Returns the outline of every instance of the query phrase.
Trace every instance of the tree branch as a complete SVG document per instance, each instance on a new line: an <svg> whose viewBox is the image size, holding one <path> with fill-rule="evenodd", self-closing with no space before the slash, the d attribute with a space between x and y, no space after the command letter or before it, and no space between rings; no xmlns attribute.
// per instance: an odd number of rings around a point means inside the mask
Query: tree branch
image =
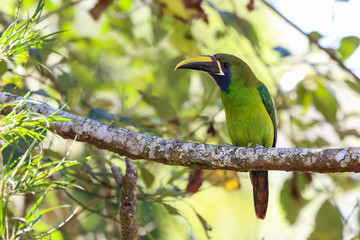
<svg viewBox="0 0 360 240"><path fill-rule="evenodd" d="M344 65L344 63L340 60L332 49L326 48L322 46L321 45L318 40L311 35L305 32L299 27L288 19L276 9L269 3L265 0L261 0L262 2L272 10L280 17L289 24L296 29L302 34L308 38L310 42L314 44L323 51L334 61L344 70L353 76L353 78L357 80L358 81L360 81L360 78L348 68Z"/></svg>
<svg viewBox="0 0 360 240"><path fill-rule="evenodd" d="M239 171L260 170L275 170L292 171L315 172L360 172L360 148L322 149L292 148L251 148L211 145L202 143L192 143L188 142L171 140L149 135L142 134L81 117L64 111L59 111L57 115L74 120L70 122L63 122L53 123L48 127L57 134L66 139L75 139L81 142L85 142L101 149L105 149L133 159L144 159L168 165L186 166L195 168L208 169L223 169ZM43 102L29 101L23 106L35 112L48 116L59 110ZM19 96L4 92L0 92L0 104L1 104L23 99ZM10 107L6 107L0 114L6 115L11 111Z"/></svg>
<svg viewBox="0 0 360 240"><path fill-rule="evenodd" d="M138 233L136 225L136 203L137 199L136 190L136 185L138 177L138 174L132 163L132 160L129 158L125 158L126 166L126 173L122 178L116 166L113 164L111 168L113 174L115 179L121 190L121 204L120 211L121 235L121 239L128 240L134 240L138 239Z"/></svg>

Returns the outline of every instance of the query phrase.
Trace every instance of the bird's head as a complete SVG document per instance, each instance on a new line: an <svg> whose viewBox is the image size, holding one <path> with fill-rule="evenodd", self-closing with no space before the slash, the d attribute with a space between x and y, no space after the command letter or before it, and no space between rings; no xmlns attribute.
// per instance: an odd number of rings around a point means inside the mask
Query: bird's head
<svg viewBox="0 0 360 240"><path fill-rule="evenodd" d="M230 93L230 84L235 83L249 84L251 80L256 78L248 65L244 61L239 58L229 54L219 53L213 56L211 55L205 55L184 60L178 64L175 68L175 70L180 69L191 69L204 71L208 73L213 77L217 84L223 92Z"/></svg>

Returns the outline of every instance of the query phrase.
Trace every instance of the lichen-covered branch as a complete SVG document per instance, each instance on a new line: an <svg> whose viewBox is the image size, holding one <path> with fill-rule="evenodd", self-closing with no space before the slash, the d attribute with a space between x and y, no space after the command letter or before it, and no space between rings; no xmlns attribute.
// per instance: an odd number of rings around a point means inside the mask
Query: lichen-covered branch
<svg viewBox="0 0 360 240"><path fill-rule="evenodd" d="M290 148L249 148L213 145L201 143L192 143L161 138L156 136L141 134L68 113L64 111L59 111L57 115L73 119L71 122L60 122L51 124L50 129L65 139L73 139L76 137L76 141L85 142L91 144L99 148L108 150L133 159L144 159L170 165L187 166L195 168L210 169L224 169L240 171L259 170L272 170L295 171L318 172L360 172L360 148L322 149ZM59 110L43 102L30 101L25 106L37 112L48 116ZM0 104L8 103L12 101L22 99L21 97L4 92L0 92ZM2 110L1 114L7 114L11 109Z"/></svg>

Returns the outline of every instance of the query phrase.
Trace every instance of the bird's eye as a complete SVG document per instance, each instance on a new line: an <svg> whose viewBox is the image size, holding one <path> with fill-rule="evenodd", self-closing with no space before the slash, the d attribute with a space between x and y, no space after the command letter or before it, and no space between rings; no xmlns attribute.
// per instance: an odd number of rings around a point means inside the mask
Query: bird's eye
<svg viewBox="0 0 360 240"><path fill-rule="evenodd" d="M230 63L226 62L223 62L225 63L223 64L225 68L226 68L230 67Z"/></svg>

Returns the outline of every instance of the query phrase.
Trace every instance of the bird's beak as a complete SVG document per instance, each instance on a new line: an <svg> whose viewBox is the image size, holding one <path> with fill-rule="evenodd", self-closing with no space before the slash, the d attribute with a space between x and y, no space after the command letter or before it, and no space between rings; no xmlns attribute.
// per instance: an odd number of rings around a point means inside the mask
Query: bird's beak
<svg viewBox="0 0 360 240"><path fill-rule="evenodd" d="M204 56L200 56L184 60L178 64L177 65L174 70L181 69L181 68L186 69L191 69L204 71L212 74L219 75L225 75L221 67L220 63L214 56L208 55L202 55Z"/></svg>

